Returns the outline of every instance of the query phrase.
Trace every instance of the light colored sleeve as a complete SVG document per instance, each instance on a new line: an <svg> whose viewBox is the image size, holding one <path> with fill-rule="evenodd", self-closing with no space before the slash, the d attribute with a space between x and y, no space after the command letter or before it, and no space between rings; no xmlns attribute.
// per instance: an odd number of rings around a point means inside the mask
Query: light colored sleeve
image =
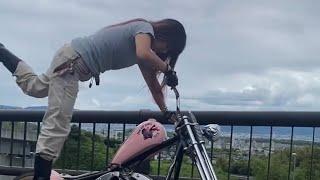
<svg viewBox="0 0 320 180"><path fill-rule="evenodd" d="M134 35L141 34L139 33L147 34L151 35L152 38L154 38L154 31L152 25L148 22L140 21L135 27L134 31Z"/></svg>

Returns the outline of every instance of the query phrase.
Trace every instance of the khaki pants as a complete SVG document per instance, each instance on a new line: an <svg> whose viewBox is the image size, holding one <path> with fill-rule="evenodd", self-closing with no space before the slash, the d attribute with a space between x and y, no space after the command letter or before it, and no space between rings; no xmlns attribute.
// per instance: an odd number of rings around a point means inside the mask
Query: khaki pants
<svg viewBox="0 0 320 180"><path fill-rule="evenodd" d="M48 96L48 107L42 121L41 131L37 141L36 152L40 154L40 156L48 160L56 160L60 153L64 143L70 131L70 123L74 106L78 92L79 80L83 81L90 80L91 74L84 64L84 63L79 54L74 51L68 44L67 44L57 51L49 68L46 73L37 76L30 67L23 61L19 62L16 70L13 75L16 77L16 82L23 91L26 94L31 96L40 98ZM72 62L68 68L55 72L53 70L67 62Z"/></svg>

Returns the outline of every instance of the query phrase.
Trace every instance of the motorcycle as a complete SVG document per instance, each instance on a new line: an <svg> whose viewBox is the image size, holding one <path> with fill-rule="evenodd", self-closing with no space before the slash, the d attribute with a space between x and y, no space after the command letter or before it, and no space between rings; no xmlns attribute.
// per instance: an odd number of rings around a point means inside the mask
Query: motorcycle
<svg viewBox="0 0 320 180"><path fill-rule="evenodd" d="M205 126L201 128L192 112L188 112L187 114L182 114L180 110L180 96L178 91L175 87L171 89L175 92L177 108L176 109L174 119L170 119L175 123L175 132L172 138L167 139L166 131L163 125L154 119L150 119L138 125L132 133L120 147L113 158L111 162L105 170L87 173L76 176L61 174L53 170L51 174L50 180L123 180L152 180L152 178L147 175L133 171L134 167L156 154L162 150L175 146L176 146L175 154L171 165L166 176L166 180L172 179L176 180L179 179L183 156L186 155L190 157L197 167L201 180L217 180L217 177L205 147L205 138L211 141L216 141L221 133L219 125L211 124ZM33 178L29 173L15 178L15 180L29 180Z"/></svg>

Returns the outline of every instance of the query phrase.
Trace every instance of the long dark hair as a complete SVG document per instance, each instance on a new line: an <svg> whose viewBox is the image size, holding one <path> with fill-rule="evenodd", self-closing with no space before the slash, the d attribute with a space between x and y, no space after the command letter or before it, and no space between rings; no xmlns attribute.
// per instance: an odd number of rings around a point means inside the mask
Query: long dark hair
<svg viewBox="0 0 320 180"><path fill-rule="evenodd" d="M165 19L158 21L150 22L153 27L154 31L155 39L156 39L167 42L168 46L168 50L167 54L163 54L159 55L163 60L167 58L171 59L170 60L170 64L169 64L173 69L175 66L178 58L184 49L186 44L186 34L185 30L183 26L179 21L172 19Z"/></svg>
<svg viewBox="0 0 320 180"><path fill-rule="evenodd" d="M165 54L158 54L159 57L163 60L169 59L169 64L172 69L174 69L179 56L181 54L185 47L186 43L186 33L184 28L182 24L178 21L174 19L163 19L163 20L152 22L150 22L153 27L154 31L155 39L163 41L167 43L168 45L168 52ZM165 93L166 89L166 85L164 79L164 77L161 84L161 85L163 93Z"/></svg>

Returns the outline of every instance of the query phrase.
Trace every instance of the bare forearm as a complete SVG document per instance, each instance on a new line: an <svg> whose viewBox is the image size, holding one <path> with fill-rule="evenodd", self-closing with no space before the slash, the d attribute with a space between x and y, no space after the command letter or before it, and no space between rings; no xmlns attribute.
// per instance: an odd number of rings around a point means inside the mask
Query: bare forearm
<svg viewBox="0 0 320 180"><path fill-rule="evenodd" d="M160 110L162 111L166 110L167 107L166 106L165 99L164 101L164 96L161 90L161 89L157 91L151 91L153 97Z"/></svg>
<svg viewBox="0 0 320 180"><path fill-rule="evenodd" d="M163 72L167 71L167 64L163 61L151 50L149 50L151 51L147 53L142 57L145 59L140 60L140 64L141 63L149 67L150 67L156 71L160 71Z"/></svg>
<svg viewBox="0 0 320 180"><path fill-rule="evenodd" d="M157 78L157 74L155 70L152 68L144 66L146 65L140 64L139 65L140 69L145 80L154 99L156 103L160 109L162 111L166 109L166 106L163 93L162 91L162 87L159 82Z"/></svg>
<svg viewBox="0 0 320 180"><path fill-rule="evenodd" d="M145 34L139 34L135 36L136 50L136 54L139 60L138 64L142 64L145 66L149 66L149 68L151 68L156 72L160 71L162 72L166 72L167 70L167 65L166 63L162 61L162 59L158 57L151 47L151 39L149 35Z"/></svg>

